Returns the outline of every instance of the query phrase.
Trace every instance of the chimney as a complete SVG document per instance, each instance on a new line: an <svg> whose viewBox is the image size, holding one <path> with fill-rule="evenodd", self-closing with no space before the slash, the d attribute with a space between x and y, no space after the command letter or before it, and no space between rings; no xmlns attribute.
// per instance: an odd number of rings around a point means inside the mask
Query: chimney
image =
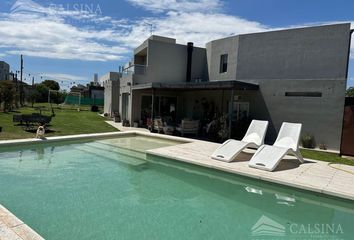
<svg viewBox="0 0 354 240"><path fill-rule="evenodd" d="M187 63L186 78L186 82L191 82L191 78L192 64L193 45L193 43L192 42L188 42L187 47Z"/></svg>

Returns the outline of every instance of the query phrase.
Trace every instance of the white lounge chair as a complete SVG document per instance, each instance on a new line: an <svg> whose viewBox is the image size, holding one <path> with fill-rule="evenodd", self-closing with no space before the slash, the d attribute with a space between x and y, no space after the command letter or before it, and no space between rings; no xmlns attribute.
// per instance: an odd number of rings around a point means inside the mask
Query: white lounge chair
<svg viewBox="0 0 354 240"><path fill-rule="evenodd" d="M241 141L230 139L224 142L221 146L217 148L211 156L212 159L228 162L233 161L238 154L245 149L250 147L253 148L257 148L264 144L264 140L268 125L268 121L253 120L250 125L244 137Z"/></svg>
<svg viewBox="0 0 354 240"><path fill-rule="evenodd" d="M297 123L290 123L284 122L282 125L277 138L273 146L265 145L261 146L256 152L251 159L248 166L260 169L269 171L273 171L284 157L284 156L289 154L294 155L302 164L304 161L299 149L299 143L302 125Z"/></svg>

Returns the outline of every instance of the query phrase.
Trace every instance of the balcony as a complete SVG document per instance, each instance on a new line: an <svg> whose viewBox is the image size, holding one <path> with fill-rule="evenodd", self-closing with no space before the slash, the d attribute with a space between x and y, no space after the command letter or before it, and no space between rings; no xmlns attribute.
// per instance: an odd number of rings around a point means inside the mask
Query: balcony
<svg viewBox="0 0 354 240"><path fill-rule="evenodd" d="M123 76L140 75L145 75L146 73L147 67L146 65L142 65L134 64L136 65L132 65L124 69L123 70Z"/></svg>

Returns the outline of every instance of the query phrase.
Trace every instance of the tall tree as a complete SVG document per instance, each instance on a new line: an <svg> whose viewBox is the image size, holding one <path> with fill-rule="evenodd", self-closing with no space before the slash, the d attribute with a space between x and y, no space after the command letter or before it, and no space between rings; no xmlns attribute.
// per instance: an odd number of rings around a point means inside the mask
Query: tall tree
<svg viewBox="0 0 354 240"><path fill-rule="evenodd" d="M16 96L16 91L15 84L11 81L0 81L0 99L1 97L0 103L3 102L4 104L4 109L3 107L4 112L6 112L12 110L13 107L15 102Z"/></svg>
<svg viewBox="0 0 354 240"><path fill-rule="evenodd" d="M354 87L349 87L346 92L346 96L349 97L354 97Z"/></svg>
<svg viewBox="0 0 354 240"><path fill-rule="evenodd" d="M41 83L49 89L52 90L56 90L56 91L60 90L60 86L59 83L53 80L46 80Z"/></svg>
<svg viewBox="0 0 354 240"><path fill-rule="evenodd" d="M38 84L35 84L34 87L34 92L32 96L33 97L35 102L47 102L48 98L48 96L49 88L45 85L42 83Z"/></svg>

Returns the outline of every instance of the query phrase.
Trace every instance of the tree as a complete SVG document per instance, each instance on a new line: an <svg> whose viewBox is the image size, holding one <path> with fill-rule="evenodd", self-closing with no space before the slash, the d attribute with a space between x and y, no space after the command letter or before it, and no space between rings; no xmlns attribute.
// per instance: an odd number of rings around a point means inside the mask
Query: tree
<svg viewBox="0 0 354 240"><path fill-rule="evenodd" d="M34 87L34 92L32 96L35 103L36 102L47 102L48 98L49 88L45 85L42 83L38 84L35 84Z"/></svg>
<svg viewBox="0 0 354 240"><path fill-rule="evenodd" d="M354 87L349 87L346 92L346 96L349 97L354 97Z"/></svg>
<svg viewBox="0 0 354 240"><path fill-rule="evenodd" d="M60 86L59 83L53 80L46 80L41 83L42 84L48 88L48 89L52 90L56 90L56 91L60 90Z"/></svg>
<svg viewBox="0 0 354 240"><path fill-rule="evenodd" d="M0 103L4 102L4 109L3 107L4 112L6 112L12 110L13 107L15 102L16 97L16 91L15 84L11 81L0 81Z"/></svg>

